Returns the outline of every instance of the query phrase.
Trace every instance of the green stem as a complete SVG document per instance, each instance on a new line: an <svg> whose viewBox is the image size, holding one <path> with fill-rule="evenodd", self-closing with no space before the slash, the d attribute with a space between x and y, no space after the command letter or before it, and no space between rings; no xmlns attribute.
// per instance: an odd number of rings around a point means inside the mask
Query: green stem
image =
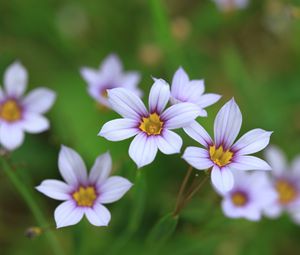
<svg viewBox="0 0 300 255"><path fill-rule="evenodd" d="M22 181L17 174L12 168L8 162L7 159L2 156L1 157L1 162L2 168L7 176L23 198L26 203L30 209L39 226L43 228L47 227L48 223L39 207L38 206L30 191ZM47 229L44 233L48 240L53 250L54 254L58 255L62 255L64 254L55 235L54 234L50 229Z"/></svg>

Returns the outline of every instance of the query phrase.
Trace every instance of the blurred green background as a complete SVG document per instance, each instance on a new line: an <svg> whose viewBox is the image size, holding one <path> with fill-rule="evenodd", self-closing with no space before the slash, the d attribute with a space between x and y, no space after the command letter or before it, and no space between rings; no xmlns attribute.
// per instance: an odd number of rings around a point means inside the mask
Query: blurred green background
<svg viewBox="0 0 300 255"><path fill-rule="evenodd" d="M49 224L47 232L54 228L53 211L59 203L38 193L34 189L43 179L58 178L57 159L60 144L64 144L77 150L84 158L89 168L97 155L109 150L114 158L114 172L135 181L137 169L128 156L129 141L113 143L96 136L101 126L107 121L117 117L116 113L99 108L86 92L86 85L78 73L81 66L98 67L99 63L110 53L117 53L123 61L126 70L139 70L142 75L141 87L147 95L152 83L151 75L163 78L170 82L173 74L182 65L192 78L205 78L207 91L222 94L222 100L208 109L209 117L199 121L211 131L216 112L233 95L242 109L243 121L242 132L258 127L274 131L271 143L279 145L292 159L300 150L300 1L268 0L253 0L245 10L221 12L211 0L165 0L113 0L109 1L83 0L74 1L44 0L8 1L0 0L0 73L2 77L6 67L18 58L27 68L30 76L29 89L39 86L46 86L56 91L58 96L55 105L48 114L52 127L50 131L39 135L26 135L26 140L22 147L14 152L12 156L16 170L31 191L47 217ZM159 153L155 161L142 169L135 187L121 201L108 206L112 213L112 220L108 228L94 228L85 220L78 225L54 231L65 254L161 254L184 255L213 254L300 254L300 227L293 224L286 215L277 220L264 219L258 223L224 218L220 208L220 201L209 184L199 193L182 213L175 233L159 247L156 242L146 241L153 226L160 218L173 210L178 189L188 165L177 155L167 156ZM24 230L37 224L27 206L1 169L0 174L0 255L54 254L44 234L32 240L25 237ZM184 139L184 147L195 143L180 131Z"/></svg>

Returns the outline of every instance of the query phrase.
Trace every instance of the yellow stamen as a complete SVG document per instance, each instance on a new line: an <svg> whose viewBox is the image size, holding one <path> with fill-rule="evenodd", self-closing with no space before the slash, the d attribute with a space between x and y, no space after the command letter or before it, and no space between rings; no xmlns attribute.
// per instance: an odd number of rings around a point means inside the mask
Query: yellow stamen
<svg viewBox="0 0 300 255"><path fill-rule="evenodd" d="M246 195L242 192L237 191L239 192L234 192L231 196L232 203L236 206L240 207L245 205L247 203L247 199L248 200Z"/></svg>
<svg viewBox="0 0 300 255"><path fill-rule="evenodd" d="M231 160L233 156L233 152L232 152L229 150L227 150L225 151L222 146L221 146L216 149L215 145L212 146L211 145L209 151L211 160L216 164L221 167L226 165L231 162Z"/></svg>
<svg viewBox="0 0 300 255"><path fill-rule="evenodd" d="M10 99L6 101L1 105L0 106L0 118L6 120L4 121L12 122L16 121L20 119L21 119L22 113L21 108L15 100L11 99Z"/></svg>
<svg viewBox="0 0 300 255"><path fill-rule="evenodd" d="M142 121L139 127L140 129L149 135L158 135L161 133L163 125L163 123L160 118L158 114L154 113L151 113L148 118L143 117Z"/></svg>
<svg viewBox="0 0 300 255"><path fill-rule="evenodd" d="M91 186L86 187L82 187L82 185L77 191L72 194L73 198L77 203L78 206L82 206L89 207L93 206L94 202L97 197L96 193L95 188Z"/></svg>
<svg viewBox="0 0 300 255"><path fill-rule="evenodd" d="M288 181L284 180L278 180L275 185L276 189L278 193L279 198L278 199L280 203L285 205L295 200L297 196L297 191L295 187Z"/></svg>

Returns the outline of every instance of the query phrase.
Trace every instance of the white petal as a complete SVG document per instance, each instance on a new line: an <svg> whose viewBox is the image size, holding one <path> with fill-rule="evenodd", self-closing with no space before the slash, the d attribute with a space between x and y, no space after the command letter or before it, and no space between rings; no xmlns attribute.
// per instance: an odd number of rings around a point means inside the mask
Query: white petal
<svg viewBox="0 0 300 255"><path fill-rule="evenodd" d="M161 117L165 120L165 124L164 127L168 129L173 129L185 127L192 123L199 114L200 110L198 106L194 104L190 103L180 103L172 106L167 109L162 113Z"/></svg>
<svg viewBox="0 0 300 255"><path fill-rule="evenodd" d="M225 146L227 150L232 145L238 134L240 130L242 122L242 116L239 108L234 99L232 99L224 105L218 113L215 120L214 125L214 127L215 141L218 148L221 145Z"/></svg>
<svg viewBox="0 0 300 255"><path fill-rule="evenodd" d="M58 164L60 172L63 178L68 184L75 185L81 184L84 185L87 183L87 172L86 167L82 159L78 153L72 149L62 145L59 155Z"/></svg>
<svg viewBox="0 0 300 255"><path fill-rule="evenodd" d="M197 121L193 121L190 125L184 128L184 130L186 133L188 135L193 139L198 142L205 147L208 147L213 144L213 142L210 136L207 132Z"/></svg>
<svg viewBox="0 0 300 255"><path fill-rule="evenodd" d="M97 84L99 80L99 71L94 69L84 67L80 69L80 73L84 80L90 85L97 85Z"/></svg>
<svg viewBox="0 0 300 255"><path fill-rule="evenodd" d="M54 215L56 223L57 228L59 228L77 224L82 218L84 214L84 209L76 206L75 202L71 200L68 200L59 205L56 209Z"/></svg>
<svg viewBox="0 0 300 255"><path fill-rule="evenodd" d="M141 77L140 73L136 72L127 72L122 76L120 84L122 87L130 89L134 91L137 91L137 85L139 82L141 78Z"/></svg>
<svg viewBox="0 0 300 255"><path fill-rule="evenodd" d="M13 150L20 146L21 146L24 140L24 133L19 124L12 124L4 123L4 122L0 124L0 142L2 146L8 150Z"/></svg>
<svg viewBox="0 0 300 255"><path fill-rule="evenodd" d="M132 183L126 179L122 177L118 176L112 176L114 177L109 177L104 183L99 186L98 185L100 196L98 201L103 204L115 202L116 201L123 197L126 192L132 187Z"/></svg>
<svg viewBox="0 0 300 255"><path fill-rule="evenodd" d="M265 151L265 158L270 165L272 169L272 173L274 173L278 175L280 175L287 170L288 166L285 156L281 150L275 146L269 146Z"/></svg>
<svg viewBox="0 0 300 255"><path fill-rule="evenodd" d="M140 122L141 116L146 116L148 115L148 111L146 110L145 106L139 97L128 89L120 88L116 88L114 89L108 90L108 99L110 104L112 108L122 116L125 118L129 118L139 120Z"/></svg>
<svg viewBox="0 0 300 255"><path fill-rule="evenodd" d="M25 98L23 102L26 111L37 113L44 113L48 111L52 106L53 105L56 98L56 96L55 92L49 89L45 88L39 88L30 92Z"/></svg>
<svg viewBox="0 0 300 255"><path fill-rule="evenodd" d="M129 154L130 156L137 165L138 169L146 165L151 163L154 159L157 153L158 148L156 144L155 137L151 136L147 136L147 135L143 133L139 133L133 140L130 145L129 150Z"/></svg>
<svg viewBox="0 0 300 255"><path fill-rule="evenodd" d="M109 152L107 152L97 157L96 159L89 175L89 179L90 183L95 184L100 184L107 179L109 175L112 168L112 161L111 156Z"/></svg>
<svg viewBox="0 0 300 255"><path fill-rule="evenodd" d="M4 76L4 84L7 95L17 97L17 98L24 94L25 89L26 91L27 81L28 77L27 72L23 65L19 62L17 61L10 65L6 70Z"/></svg>
<svg viewBox="0 0 300 255"><path fill-rule="evenodd" d="M112 54L110 55L104 59L100 67L101 71L102 74L107 77L114 77L119 76L122 72L122 68L123 70L122 64L119 58L116 54Z"/></svg>
<svg viewBox="0 0 300 255"><path fill-rule="evenodd" d="M209 168L213 166L213 162L210 159L207 150L201 149L203 148L193 147L187 147L182 157L183 159L187 161L190 165L199 170L204 170Z"/></svg>
<svg viewBox="0 0 300 255"><path fill-rule="evenodd" d="M221 169L218 167L214 166L211 173L211 178L212 182L216 189L218 189L221 193L230 191L233 188L234 182L233 174L232 174L231 170L226 167L224 167Z"/></svg>
<svg viewBox="0 0 300 255"><path fill-rule="evenodd" d="M72 190L72 188L65 183L61 181L55 180L45 180L38 186L36 188L38 191L51 198L58 200L68 200L70 197L70 193Z"/></svg>
<svg viewBox="0 0 300 255"><path fill-rule="evenodd" d="M50 125L48 119L41 115L34 113L28 113L30 112L26 113L22 122L22 125L23 129L29 133L40 133L48 129Z"/></svg>
<svg viewBox="0 0 300 255"><path fill-rule="evenodd" d="M111 215L108 209L104 206L99 203L97 203L92 207L94 208L86 208L85 210L85 214L88 220L92 225L99 226L108 226L109 223L111 218Z"/></svg>
<svg viewBox="0 0 300 255"><path fill-rule="evenodd" d="M253 156L237 156L232 163L230 163L229 167L233 169L242 170L271 170L271 168L268 163L261 159L257 157Z"/></svg>
<svg viewBox="0 0 300 255"><path fill-rule="evenodd" d="M156 136L156 141L158 148L162 153L166 154L170 154L179 153L183 142L180 136L172 131L168 130L164 130L161 136Z"/></svg>
<svg viewBox="0 0 300 255"><path fill-rule="evenodd" d="M292 170L295 175L296 176L300 176L300 157L299 155L292 161L291 168Z"/></svg>
<svg viewBox="0 0 300 255"><path fill-rule="evenodd" d="M245 134L232 146L232 150L237 151L238 155L243 155L255 153L265 148L269 143L272 132L269 132L262 129L253 129Z"/></svg>
<svg viewBox="0 0 300 255"><path fill-rule="evenodd" d="M230 218L240 218L241 216L239 210L232 204L230 196L225 198L224 198L221 204L224 215Z"/></svg>
<svg viewBox="0 0 300 255"><path fill-rule="evenodd" d="M264 208L263 211L265 216L269 217L267 218L271 218L273 219L277 218L281 215L283 210L282 209L278 202L277 204L276 201L274 204Z"/></svg>
<svg viewBox="0 0 300 255"><path fill-rule="evenodd" d="M155 81L150 91L149 98L149 108L151 113L155 112L159 114L163 111L167 104L170 98L170 89L168 84L162 79L155 79Z"/></svg>
<svg viewBox="0 0 300 255"><path fill-rule="evenodd" d="M118 141L127 139L135 135L139 132L138 126L139 124L136 120L128 119L124 118L126 119L117 119L107 122L101 129L98 135L103 137L111 141Z"/></svg>
<svg viewBox="0 0 300 255"><path fill-rule="evenodd" d="M205 108L212 105L213 104L220 100L221 96L217 94L209 93L207 94L205 94L200 97L198 104L200 107Z"/></svg>
<svg viewBox="0 0 300 255"><path fill-rule="evenodd" d="M172 80L171 91L172 97L174 97L176 99L180 100L182 94L183 96L185 88L185 87L189 81L189 77L188 76L182 67L180 67L175 73Z"/></svg>

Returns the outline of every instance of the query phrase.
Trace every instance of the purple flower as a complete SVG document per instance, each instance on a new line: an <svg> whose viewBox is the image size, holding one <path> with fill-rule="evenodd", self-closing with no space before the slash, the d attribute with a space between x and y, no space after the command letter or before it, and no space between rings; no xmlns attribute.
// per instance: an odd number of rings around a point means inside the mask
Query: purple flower
<svg viewBox="0 0 300 255"><path fill-rule="evenodd" d="M93 97L98 102L106 107L110 107L107 98L107 90L110 89L120 87L126 88L137 94L139 96L141 96L141 91L136 87L140 80L140 74L137 72L124 72L121 62L117 55L111 54L103 61L98 70L93 69L84 67L80 70L81 75L88 85L88 91L91 97Z"/></svg>
<svg viewBox="0 0 300 255"><path fill-rule="evenodd" d="M174 104L178 103L187 102L193 103L199 106L199 110L200 112L199 116L207 116L207 112L203 109L217 102L221 97L220 95L211 93L204 94L205 89L204 80L190 80L187 74L181 66L175 73L173 77L171 88L171 103Z"/></svg>
<svg viewBox="0 0 300 255"><path fill-rule="evenodd" d="M132 184L126 179L122 177L116 176L109 177L112 166L111 156L108 152L97 157L88 177L85 164L79 154L70 148L62 146L59 156L58 164L60 173L65 182L54 180L44 180L36 189L47 196L54 199L65 201L57 207L54 214L57 228L64 227L77 224L85 214L90 223L96 226L107 226L110 221L111 215L107 208L102 205L117 201L131 188Z"/></svg>
<svg viewBox="0 0 300 255"><path fill-rule="evenodd" d="M184 153L183 158L192 166L199 170L203 170L212 168L211 175L211 180L215 187L221 191L228 191L234 186L234 179L231 171L240 170L271 170L270 166L264 161L254 156L247 155L250 154L255 153L265 148L268 144L272 133L261 129L255 129L250 131L241 137L238 141L234 143L239 133L242 122L242 116L239 108L234 99L232 99L224 105L218 113L214 122L214 141L201 125L195 122L190 126L185 128L186 133L206 148L191 147L187 147Z"/></svg>
<svg viewBox="0 0 300 255"><path fill-rule="evenodd" d="M182 138L171 130L181 128L189 125L199 114L199 107L194 104L188 103L177 104L165 109L170 97L170 89L168 84L162 79L156 79L151 89L149 97L149 110L147 110L141 99L130 91L123 88L117 88L108 91L108 99L111 106L114 110L120 114L123 118L110 121L104 125L98 134L111 141L120 141L135 136L129 148L129 155L135 162L139 168L151 163L154 159L157 153L158 149L165 154L170 154L179 153L182 145Z"/></svg>
<svg viewBox="0 0 300 255"><path fill-rule="evenodd" d="M247 172L234 172L234 176L235 182L233 188L228 192L221 193L221 196L223 196L222 209L225 215L230 218L245 218L252 221L257 221L261 219L262 214L263 210L272 204L277 198L277 194L271 185L265 173L263 172L245 173Z"/></svg>
<svg viewBox="0 0 300 255"><path fill-rule="evenodd" d="M278 194L278 198L270 207L266 208L265 213L268 217L272 218L276 218L280 216L283 212L287 212L291 217L295 223L300 224L300 171L300 156L297 156L292 162L291 166L288 165L287 161L285 156L279 148L272 146L266 150L266 159L270 164L273 170L271 179L272 183Z"/></svg>
<svg viewBox="0 0 300 255"><path fill-rule="evenodd" d="M23 95L26 89L28 77L26 69L19 62L15 62L9 66L5 72L4 77L4 90L0 89L0 142L2 146L8 150L13 150L22 145L24 138L24 131L31 133L39 133L49 129L49 121L42 115L48 111L54 103L56 96L54 92L46 88L39 88L34 90L24 97Z"/></svg>
<svg viewBox="0 0 300 255"><path fill-rule="evenodd" d="M249 2L249 0L213 0L221 11L231 11L237 9L244 9L248 6Z"/></svg>

